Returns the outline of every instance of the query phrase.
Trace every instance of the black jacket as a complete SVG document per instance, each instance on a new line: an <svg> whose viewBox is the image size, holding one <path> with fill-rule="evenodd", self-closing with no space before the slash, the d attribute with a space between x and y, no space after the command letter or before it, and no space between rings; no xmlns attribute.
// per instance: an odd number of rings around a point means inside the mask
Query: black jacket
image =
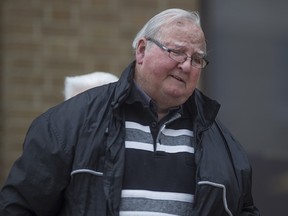
<svg viewBox="0 0 288 216"><path fill-rule="evenodd" d="M35 215L44 216L95 216L118 215L120 201L122 180L124 168L125 136L122 105L129 93L133 79L134 65L132 63L123 73L118 82L89 90L49 110L33 121L25 139L23 154L15 163L0 194L0 216L14 215L29 216ZM196 141L195 154L197 169L196 177L197 183L193 216L218 216L233 215L250 216L259 215L257 208L253 204L251 193L251 169L246 155L241 146L221 124L216 118L219 108L219 104L203 95L200 91L196 90L188 101L192 112L196 114L194 125L194 132Z"/></svg>

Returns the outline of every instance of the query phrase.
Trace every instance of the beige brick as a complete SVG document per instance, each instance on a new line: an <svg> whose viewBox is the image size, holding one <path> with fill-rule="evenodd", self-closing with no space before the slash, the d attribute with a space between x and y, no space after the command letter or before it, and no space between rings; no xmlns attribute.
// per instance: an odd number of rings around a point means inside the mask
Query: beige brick
<svg viewBox="0 0 288 216"><path fill-rule="evenodd" d="M103 71L112 72L119 76L123 69L134 59L131 45L133 38L145 22L158 12L169 7L178 7L193 10L197 9L198 5L196 0L107 0L83 0L79 1L63 0L27 0L23 1L7 0L1 2L2 6L1 20L0 61L1 66L0 77L1 94L0 118L3 120L0 125L0 188L12 164L21 153L23 140L31 121L49 108L63 101L63 89L65 76L77 75L97 71Z"/></svg>

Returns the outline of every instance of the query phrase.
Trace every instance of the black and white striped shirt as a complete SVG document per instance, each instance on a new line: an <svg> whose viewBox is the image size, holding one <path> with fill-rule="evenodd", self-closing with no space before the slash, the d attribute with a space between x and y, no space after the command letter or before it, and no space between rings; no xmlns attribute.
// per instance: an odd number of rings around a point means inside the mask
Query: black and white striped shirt
<svg viewBox="0 0 288 216"><path fill-rule="evenodd" d="M127 102L125 109L125 115L126 137L125 145L126 149L125 158L125 172L123 184L120 211L120 216L144 216L157 215L161 216L184 215L190 215L193 205L195 189L195 174L194 151L194 141L192 121L183 108L172 110L170 114L161 121L157 121L157 117L151 106L151 100L146 101L146 97L135 87Z"/></svg>

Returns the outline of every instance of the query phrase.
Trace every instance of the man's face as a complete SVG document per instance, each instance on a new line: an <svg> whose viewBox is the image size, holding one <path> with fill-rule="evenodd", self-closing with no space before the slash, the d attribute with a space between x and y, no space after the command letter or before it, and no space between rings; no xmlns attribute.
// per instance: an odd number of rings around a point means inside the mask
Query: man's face
<svg viewBox="0 0 288 216"><path fill-rule="evenodd" d="M169 57L169 53L163 50L155 44L142 38L139 42L136 52L136 69L135 80L142 89L155 101L159 108L165 109L183 104L193 92L196 86L200 76L201 69L193 67L189 58L183 63L177 62ZM202 55L204 52L205 44L205 40L203 32L199 27L189 20L183 20L171 23L167 26L163 26L158 41L170 49L185 53L186 55L191 56L197 54Z"/></svg>

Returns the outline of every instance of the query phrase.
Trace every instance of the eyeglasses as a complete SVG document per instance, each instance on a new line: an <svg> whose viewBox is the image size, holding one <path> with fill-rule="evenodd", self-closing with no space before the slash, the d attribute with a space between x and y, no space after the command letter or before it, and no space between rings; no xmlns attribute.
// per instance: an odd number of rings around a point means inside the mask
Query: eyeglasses
<svg viewBox="0 0 288 216"><path fill-rule="evenodd" d="M191 64L193 67L201 69L206 67L208 64L209 63L208 60L201 56L202 57L196 56L191 56L191 57L186 54L182 52L179 52L175 50L168 48L156 40L152 38L147 38L147 40L152 42L155 44L164 51L168 52L168 56L172 59L176 61L176 62L183 63L189 58L191 59Z"/></svg>

